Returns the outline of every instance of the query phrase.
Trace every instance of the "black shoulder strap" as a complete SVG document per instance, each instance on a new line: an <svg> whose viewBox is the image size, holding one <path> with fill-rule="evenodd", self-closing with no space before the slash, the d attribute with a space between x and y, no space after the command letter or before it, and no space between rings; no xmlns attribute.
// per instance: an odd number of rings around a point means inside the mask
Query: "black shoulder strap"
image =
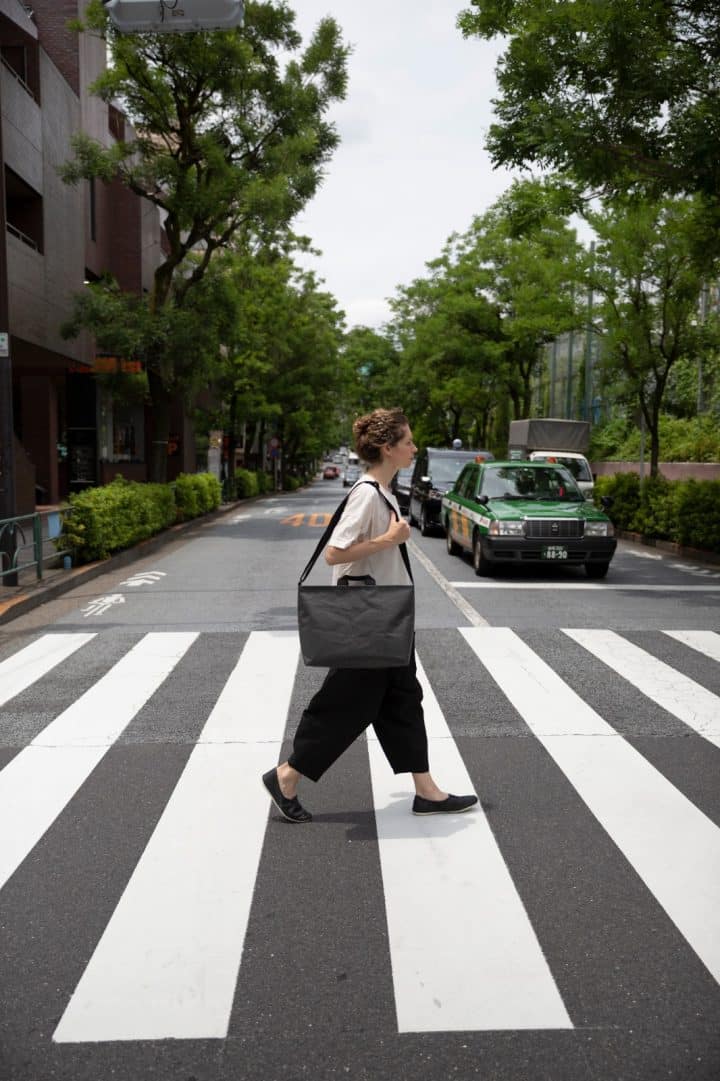
<svg viewBox="0 0 720 1081"><path fill-rule="evenodd" d="M329 540L344 511L351 494L355 489L354 487L336 509L315 550L299 579L299 585L302 585L311 572L320 554ZM357 482L371 484L384 500L395 516L398 521L399 517L395 508L380 490L379 483L370 480ZM402 558L411 581L414 582L405 543L399 545Z"/></svg>

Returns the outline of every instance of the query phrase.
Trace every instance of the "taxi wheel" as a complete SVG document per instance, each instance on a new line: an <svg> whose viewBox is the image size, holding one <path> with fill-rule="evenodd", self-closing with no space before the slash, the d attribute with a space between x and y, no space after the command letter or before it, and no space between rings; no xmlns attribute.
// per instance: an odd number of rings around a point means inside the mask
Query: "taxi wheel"
<svg viewBox="0 0 720 1081"><path fill-rule="evenodd" d="M421 511L420 522L420 531L422 536L429 536L432 531L432 527L428 524L424 506Z"/></svg>
<svg viewBox="0 0 720 1081"><path fill-rule="evenodd" d="M473 559L473 567L477 576L487 575L491 569L491 563L482 555L482 541L479 533L475 532L473 539L472 557Z"/></svg>
<svg viewBox="0 0 720 1081"><path fill-rule="evenodd" d="M449 522L446 520L445 526L446 532L446 546L448 554L453 556L459 555L461 551L461 546L459 545L452 539L449 526Z"/></svg>
<svg viewBox="0 0 720 1081"><path fill-rule="evenodd" d="M598 562L596 563L586 563L585 566L586 575L590 578L604 578L607 574L610 566L609 562Z"/></svg>

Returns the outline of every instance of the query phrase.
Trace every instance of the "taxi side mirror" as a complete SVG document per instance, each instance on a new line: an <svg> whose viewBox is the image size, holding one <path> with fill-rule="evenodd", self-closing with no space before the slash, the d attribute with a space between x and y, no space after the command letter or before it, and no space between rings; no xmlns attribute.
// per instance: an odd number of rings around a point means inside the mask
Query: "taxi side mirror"
<svg viewBox="0 0 720 1081"><path fill-rule="evenodd" d="M431 486L431 478L425 474L424 476L420 477L420 484L427 487Z"/></svg>
<svg viewBox="0 0 720 1081"><path fill-rule="evenodd" d="M482 494L477 497L477 502L485 506L489 504L489 498L487 494Z"/></svg>
<svg viewBox="0 0 720 1081"><path fill-rule="evenodd" d="M613 497L609 496L603 496L600 500L601 504L605 510L609 510L613 506L614 502Z"/></svg>

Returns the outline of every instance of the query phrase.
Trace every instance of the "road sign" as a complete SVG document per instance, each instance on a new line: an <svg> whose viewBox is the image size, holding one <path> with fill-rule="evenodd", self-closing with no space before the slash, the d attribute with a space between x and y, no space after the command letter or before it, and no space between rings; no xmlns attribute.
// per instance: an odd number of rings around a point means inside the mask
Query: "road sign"
<svg viewBox="0 0 720 1081"><path fill-rule="evenodd" d="M244 0L103 0L111 20L118 30L125 33L193 32L198 31L227 30L244 24Z"/></svg>

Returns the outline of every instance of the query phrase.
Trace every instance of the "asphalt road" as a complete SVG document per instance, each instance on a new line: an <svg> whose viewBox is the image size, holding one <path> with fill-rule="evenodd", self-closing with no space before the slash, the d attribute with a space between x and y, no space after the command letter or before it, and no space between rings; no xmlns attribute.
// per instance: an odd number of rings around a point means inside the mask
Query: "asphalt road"
<svg viewBox="0 0 720 1081"><path fill-rule="evenodd" d="M442 537L413 537L420 661L433 770L449 791L478 791L483 809L451 819L411 817L409 779L391 775L373 738L359 741L317 786L307 782L301 796L315 816L311 826L287 826L270 810L257 776L285 754L303 706L323 677L299 660L295 618L296 581L342 492L339 482L318 482L309 490L256 501L185 535L145 561L106 575L0 628L0 1078L4 1081L300 1081L471 1078L500 1081L718 1081L720 1065L720 570L621 544L606 581L592 583L576 568L502 569L494 579L476 579L468 558L448 557Z"/></svg>

